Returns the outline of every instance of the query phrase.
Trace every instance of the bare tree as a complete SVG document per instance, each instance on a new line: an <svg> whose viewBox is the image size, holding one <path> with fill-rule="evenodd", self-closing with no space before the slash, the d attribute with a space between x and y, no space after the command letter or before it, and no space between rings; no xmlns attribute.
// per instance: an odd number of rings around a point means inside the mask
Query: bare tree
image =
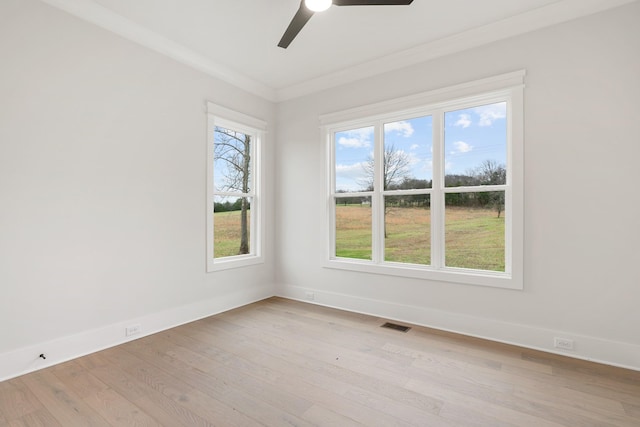
<svg viewBox="0 0 640 427"><path fill-rule="evenodd" d="M411 161L409 155L403 151L397 149L391 144L385 147L383 161L383 190L387 190L401 185L404 181L412 178L410 165ZM373 156L369 156L368 160L363 165L365 176L363 183L366 189L370 191L374 189L375 173L375 160ZM389 207L385 203L385 218L390 212ZM384 238L388 237L387 232L386 222L385 220L384 231Z"/></svg>
<svg viewBox="0 0 640 427"><path fill-rule="evenodd" d="M494 160L484 160L475 171L474 175L481 185L501 185L506 184L506 167ZM497 216L499 219L504 208L505 202L505 196L503 191L489 193L489 203L497 212Z"/></svg>
<svg viewBox="0 0 640 427"><path fill-rule="evenodd" d="M245 194L250 191L251 136L245 134L224 128L216 127L215 131L217 136L214 146L214 160L219 160L225 162L227 166L226 170L227 172L224 176L223 191L236 191ZM248 220L249 200L245 197L241 197L241 236L238 254L249 254L249 241Z"/></svg>
<svg viewBox="0 0 640 427"><path fill-rule="evenodd" d="M410 167L411 161L409 155L403 151L396 149L394 145L390 144L389 146L385 146L383 162L383 190L391 189L391 187L400 185L406 179L411 178L411 171ZM374 186L374 179L375 161L373 156L369 156L367 160L363 165L365 176L363 183L368 190L373 190Z"/></svg>
<svg viewBox="0 0 640 427"><path fill-rule="evenodd" d="M480 180L480 183L484 185L497 185L506 184L506 169L504 165L497 162L497 161L488 159L483 161L475 170L473 175Z"/></svg>

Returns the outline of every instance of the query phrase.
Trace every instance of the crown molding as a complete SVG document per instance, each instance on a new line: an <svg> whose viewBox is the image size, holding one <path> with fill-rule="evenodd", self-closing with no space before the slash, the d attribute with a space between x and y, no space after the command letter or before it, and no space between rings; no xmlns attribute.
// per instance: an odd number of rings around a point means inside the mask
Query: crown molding
<svg viewBox="0 0 640 427"><path fill-rule="evenodd" d="M575 19L634 2L639 0L561 0L555 3L444 38L363 63L280 89L277 93L277 101L285 101L388 72L400 69L511 37Z"/></svg>
<svg viewBox="0 0 640 427"><path fill-rule="evenodd" d="M638 1L639 0L560 0L549 5L412 48L408 49L282 88L276 89L231 69L123 17L92 1L80 0L40 0L46 3L169 57L186 65L210 75L269 101L276 102L285 101L403 68L476 47L550 26Z"/></svg>
<svg viewBox="0 0 640 427"><path fill-rule="evenodd" d="M128 19L92 1L80 0L40 0L43 2L105 29L184 64L274 103L277 99L276 90L260 82L250 78L232 69L213 61L205 56L194 51Z"/></svg>

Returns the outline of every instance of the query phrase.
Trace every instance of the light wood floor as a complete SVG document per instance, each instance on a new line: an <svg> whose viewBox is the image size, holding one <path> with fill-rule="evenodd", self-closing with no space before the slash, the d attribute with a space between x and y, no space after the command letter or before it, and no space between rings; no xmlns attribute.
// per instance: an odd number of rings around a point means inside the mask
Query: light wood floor
<svg viewBox="0 0 640 427"><path fill-rule="evenodd" d="M311 426L536 426L640 426L640 373L417 327L406 333L381 328L382 319L277 298L273 298L7 381L0 383L0 426L131 426L138 425L191 426Z"/></svg>

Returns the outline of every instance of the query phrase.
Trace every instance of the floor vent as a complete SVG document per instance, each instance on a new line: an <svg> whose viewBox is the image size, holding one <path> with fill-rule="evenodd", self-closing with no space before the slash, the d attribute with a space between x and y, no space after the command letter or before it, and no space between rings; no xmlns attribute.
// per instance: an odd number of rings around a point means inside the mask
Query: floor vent
<svg viewBox="0 0 640 427"><path fill-rule="evenodd" d="M393 323L391 323L387 322L380 326L382 327L391 329L403 332L406 332L410 330L411 328L409 327Z"/></svg>

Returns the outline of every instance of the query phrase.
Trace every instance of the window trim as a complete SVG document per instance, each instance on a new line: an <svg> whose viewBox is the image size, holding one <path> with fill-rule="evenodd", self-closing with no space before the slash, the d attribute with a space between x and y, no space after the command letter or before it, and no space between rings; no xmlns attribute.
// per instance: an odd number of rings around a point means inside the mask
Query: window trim
<svg viewBox="0 0 640 427"><path fill-rule="evenodd" d="M206 221L206 271L211 272L259 264L264 262L264 204L262 198L262 189L264 180L262 164L263 160L262 155L267 126L265 121L221 106L207 101L206 105L207 119L207 148ZM254 138L251 148L252 174L252 191L245 194L252 198L250 222L250 247L251 253L214 259L214 200L216 195L221 195L215 191L214 180L214 131L217 126L248 134Z"/></svg>
<svg viewBox="0 0 640 427"><path fill-rule="evenodd" d="M361 107L320 116L321 129L326 150L324 173L327 188L326 225L326 255L323 266L329 268L421 279L519 290L523 289L524 185L524 83L525 69L514 72ZM509 211L505 218L505 272L495 272L449 267L424 266L385 261L375 254L383 249L384 241L372 246L373 261L335 257L335 148L332 136L337 132L371 126L381 132L382 124L432 114L434 134L433 138L434 188L436 184L436 174L441 173L445 155L435 141L443 141L443 135L435 135L437 129L444 130L440 112L466 108L501 101L507 101L507 184L498 186L480 186L481 191L489 191L498 187L505 192L505 205ZM444 206L431 221L433 249L443 252L435 257L444 256L444 217ZM443 182L440 190L420 190L420 194L443 195L450 192L480 191L478 187L445 187ZM380 214L372 210L372 233L379 232ZM372 192L349 193L350 197L362 195L383 197L384 191ZM376 149L381 150L381 143Z"/></svg>

